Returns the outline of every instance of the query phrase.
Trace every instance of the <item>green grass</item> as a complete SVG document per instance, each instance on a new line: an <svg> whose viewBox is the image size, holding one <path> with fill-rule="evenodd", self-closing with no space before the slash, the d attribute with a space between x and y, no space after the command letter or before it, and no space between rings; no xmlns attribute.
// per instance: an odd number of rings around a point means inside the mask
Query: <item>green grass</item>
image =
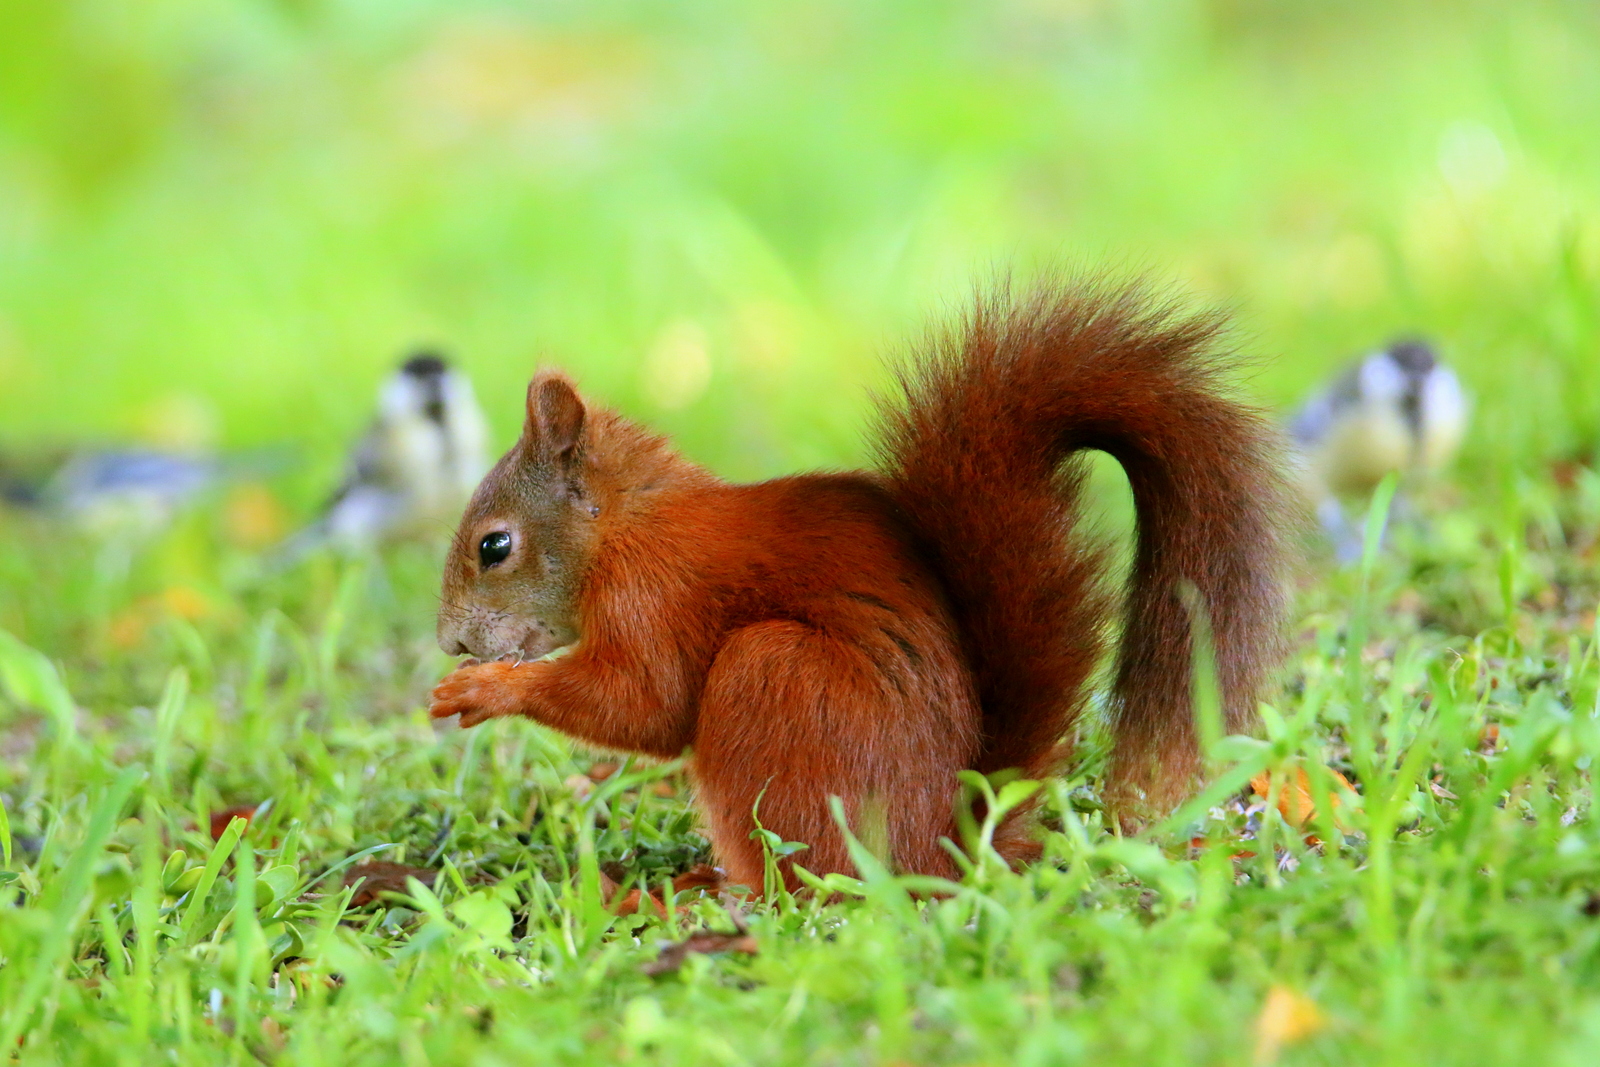
<svg viewBox="0 0 1600 1067"><path fill-rule="evenodd" d="M1580 4L1156 2L550 4L0 0L0 459L87 438L235 447L290 444L301 461L260 489L223 492L149 542L106 541L23 514L0 515L0 1049L24 1063L899 1063L1590 1063L1600 1035L1600 839L1591 811L1591 762L1600 749L1597 633L1600 409L1600 150L1591 115L1600 84L1600 23ZM501 721L467 733L430 725L421 701L449 662L431 645L438 546L401 546L364 562L321 558L267 580L257 564L264 539L308 515L366 417L376 381L406 345L439 342L472 373L503 444L516 430L522 382L543 361L571 367L589 391L674 434L692 456L735 478L862 461L867 389L882 381L879 358L964 301L973 280L1065 262L1143 269L1235 310L1261 400L1287 406L1343 359L1401 330L1435 336L1476 397L1474 432L1456 468L1366 574L1312 562L1300 583L1296 649L1258 739L1218 744L1218 791L1135 840L1109 834L1095 802L1095 752L1051 793L1047 862L1016 875L982 863L954 898L926 903L877 873L839 900L748 908L758 954L694 957L675 975L643 974L663 944L733 920L712 900L670 920L609 917L599 906L599 870L655 883L705 857L677 775L641 765L593 786L588 755L528 723ZM1244 840L1249 776L1298 764L1355 780L1362 804L1323 813L1313 850L1269 808ZM438 873L403 899L352 906L335 865L368 852ZM1276 1051L1257 1044L1273 990L1314 1001L1320 1022ZM212 813L267 802L247 831L211 841Z"/></svg>

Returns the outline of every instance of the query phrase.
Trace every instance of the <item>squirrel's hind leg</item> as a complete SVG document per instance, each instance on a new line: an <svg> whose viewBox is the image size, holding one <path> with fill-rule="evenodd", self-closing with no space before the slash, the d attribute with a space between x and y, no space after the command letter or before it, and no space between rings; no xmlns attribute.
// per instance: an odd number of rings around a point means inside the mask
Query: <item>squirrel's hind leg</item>
<svg viewBox="0 0 1600 1067"><path fill-rule="evenodd" d="M727 870L729 881L762 892L765 868L761 845L749 836L758 823L784 840L808 845L792 859L814 873L856 872L830 808L829 797L840 797L851 832L893 870L952 876L953 865L938 839L952 834L956 773L966 763L962 740L940 722L928 696L887 675L880 661L862 647L794 622L774 621L750 626L735 633L718 653L702 695L692 770L718 862ZM779 866L790 889L799 887L786 859Z"/></svg>

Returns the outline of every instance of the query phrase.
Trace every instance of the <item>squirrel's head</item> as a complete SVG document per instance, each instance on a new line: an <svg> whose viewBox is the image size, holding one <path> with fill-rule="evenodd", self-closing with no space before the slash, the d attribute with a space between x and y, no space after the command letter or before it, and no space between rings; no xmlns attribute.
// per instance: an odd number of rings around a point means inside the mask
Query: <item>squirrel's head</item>
<svg viewBox="0 0 1600 1067"><path fill-rule="evenodd" d="M566 377L548 371L536 377L528 389L526 421L521 437L477 487L456 533L445 568L437 631L440 648L452 655L469 654L488 661L514 652L533 659L577 640L576 593L597 541L595 525L600 509L594 489L588 453L593 427L584 403Z"/></svg>

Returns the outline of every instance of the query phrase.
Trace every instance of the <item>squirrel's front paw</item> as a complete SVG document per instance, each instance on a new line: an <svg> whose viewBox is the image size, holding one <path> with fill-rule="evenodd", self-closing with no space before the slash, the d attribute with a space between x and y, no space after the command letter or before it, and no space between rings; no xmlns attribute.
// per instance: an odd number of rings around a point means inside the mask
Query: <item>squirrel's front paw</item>
<svg viewBox="0 0 1600 1067"><path fill-rule="evenodd" d="M461 728L471 727L489 719L514 714L516 709L513 703L509 677L514 665L499 661L484 663L473 661L458 668L440 682L431 694L430 716L437 719L459 715Z"/></svg>

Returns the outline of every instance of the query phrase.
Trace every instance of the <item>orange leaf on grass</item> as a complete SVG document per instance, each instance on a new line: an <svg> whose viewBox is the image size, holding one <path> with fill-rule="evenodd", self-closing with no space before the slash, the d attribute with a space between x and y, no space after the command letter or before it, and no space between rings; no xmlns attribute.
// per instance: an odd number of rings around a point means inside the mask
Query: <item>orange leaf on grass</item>
<svg viewBox="0 0 1600 1067"><path fill-rule="evenodd" d="M1287 823L1297 828L1306 828L1316 817L1318 809L1311 791L1310 777L1304 767L1295 767L1292 778L1286 781L1282 772L1264 772L1251 780L1251 786L1256 795L1264 799L1269 796L1275 777L1278 785L1277 807ZM1350 783L1342 774L1330 767L1327 771L1338 785L1354 791ZM1329 812L1335 812L1343 805L1338 792L1330 792L1327 797Z"/></svg>
<svg viewBox="0 0 1600 1067"><path fill-rule="evenodd" d="M659 897L638 887L623 895L619 893L620 885L602 870L600 877L602 896L609 910L618 915L635 915L647 899L659 913L665 916L666 908ZM687 872L675 876L672 883L674 894L681 894L697 890L714 893L721 891L726 884L726 875L722 869L708 864L698 864ZM678 911L686 910L687 905L679 904Z"/></svg>
<svg viewBox="0 0 1600 1067"><path fill-rule="evenodd" d="M1275 1063L1283 1047L1316 1034L1326 1026L1326 1018L1319 1006L1309 997L1279 984L1269 990L1256 1024L1255 1063L1261 1067Z"/></svg>

